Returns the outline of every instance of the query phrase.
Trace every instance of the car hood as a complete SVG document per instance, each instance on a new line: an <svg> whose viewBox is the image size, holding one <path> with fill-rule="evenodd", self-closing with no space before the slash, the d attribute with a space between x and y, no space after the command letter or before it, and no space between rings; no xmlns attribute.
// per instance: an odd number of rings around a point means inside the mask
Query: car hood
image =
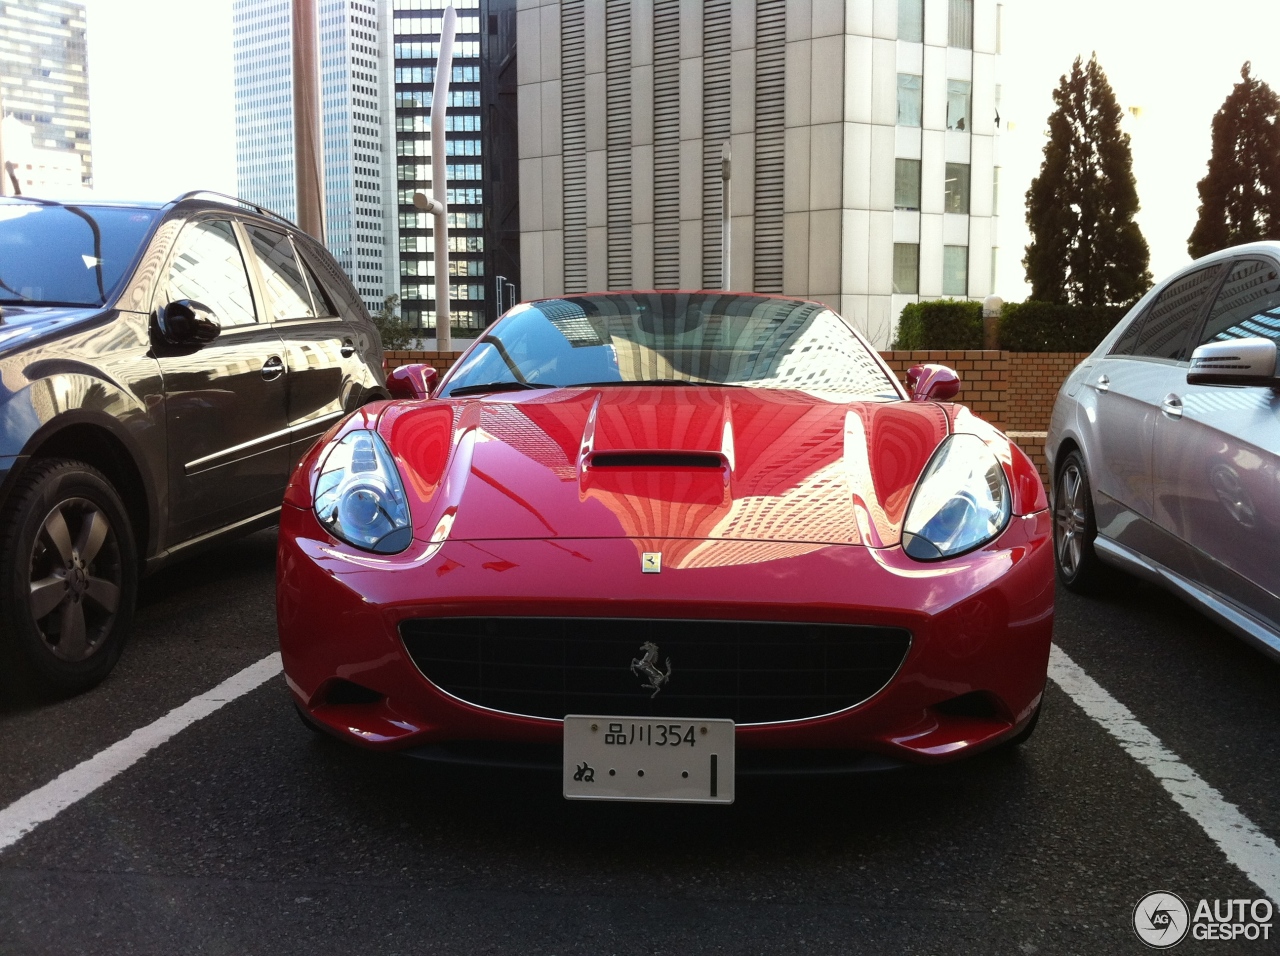
<svg viewBox="0 0 1280 956"><path fill-rule="evenodd" d="M438 540L442 521L451 540L530 538L561 539L612 537L688 540L690 554L666 557L687 565L724 560L725 544L735 545L737 561L770 558L832 544L896 545L914 484L938 443L949 433L948 417L940 406L899 401L835 403L801 392L743 388L634 387L563 390L481 400L440 400L390 405L378 423L406 479L417 537Z"/></svg>
<svg viewBox="0 0 1280 956"><path fill-rule="evenodd" d="M42 335L95 319L107 310L104 306L77 307L47 306L35 307L6 304L0 307L0 354L9 352Z"/></svg>

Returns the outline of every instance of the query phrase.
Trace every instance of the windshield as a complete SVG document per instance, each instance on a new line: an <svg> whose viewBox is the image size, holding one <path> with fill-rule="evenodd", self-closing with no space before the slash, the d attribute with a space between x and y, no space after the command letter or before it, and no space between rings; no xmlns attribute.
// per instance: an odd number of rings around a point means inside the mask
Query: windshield
<svg viewBox="0 0 1280 956"><path fill-rule="evenodd" d="M566 297L517 306L484 335L441 391L442 396L524 388L623 385L630 383L744 386L834 394L842 398L901 397L891 378L864 343L837 314L817 303L732 294L663 292Z"/></svg>
<svg viewBox="0 0 1280 956"><path fill-rule="evenodd" d="M62 204L21 200L0 203L0 304L99 306L108 302L159 214L159 210Z"/></svg>

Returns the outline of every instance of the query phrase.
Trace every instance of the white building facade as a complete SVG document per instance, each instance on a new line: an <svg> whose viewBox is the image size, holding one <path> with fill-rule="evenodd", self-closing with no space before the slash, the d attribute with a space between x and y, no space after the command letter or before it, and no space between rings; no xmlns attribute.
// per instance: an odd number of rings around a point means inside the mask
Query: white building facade
<svg viewBox="0 0 1280 956"><path fill-rule="evenodd" d="M390 0L318 0L326 244L372 312L381 308L385 297L399 292L395 223L394 133L391 125L393 80ZM233 57L236 95L237 187L240 197L267 207L293 220L296 216L291 1L287 0L233 0Z"/></svg>
<svg viewBox="0 0 1280 956"><path fill-rule="evenodd" d="M15 173L34 191L52 189L55 195L72 195L92 186L92 166L87 63L87 28L84 4L68 0L9 0L0 4L0 119L18 120L25 128L12 130L13 144L6 143L7 159L24 167ZM65 172L73 159L76 171L72 177Z"/></svg>
<svg viewBox="0 0 1280 956"><path fill-rule="evenodd" d="M623 288L722 288L721 147L731 147L729 285L733 288L819 299L850 319L881 348L890 345L900 310L909 302L942 297L981 299L992 291L996 223L999 3L982 0L520 0L518 13L521 258L524 298Z"/></svg>

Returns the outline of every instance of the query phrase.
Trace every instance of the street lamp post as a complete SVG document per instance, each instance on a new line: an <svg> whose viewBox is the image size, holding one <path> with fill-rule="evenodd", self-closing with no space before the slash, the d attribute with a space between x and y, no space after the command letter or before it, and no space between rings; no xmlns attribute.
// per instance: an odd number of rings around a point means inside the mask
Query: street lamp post
<svg viewBox="0 0 1280 956"><path fill-rule="evenodd" d="M447 191L445 133L454 39L456 31L456 12L451 3L443 12L431 111L432 196L419 192L414 195L414 206L435 216L434 243L436 326L437 351L444 352L451 351L451 328Z"/></svg>

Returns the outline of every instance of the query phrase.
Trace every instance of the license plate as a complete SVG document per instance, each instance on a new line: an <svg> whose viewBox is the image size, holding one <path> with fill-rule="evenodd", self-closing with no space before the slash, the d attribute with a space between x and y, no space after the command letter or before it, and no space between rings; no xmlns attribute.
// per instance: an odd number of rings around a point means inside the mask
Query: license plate
<svg viewBox="0 0 1280 956"><path fill-rule="evenodd" d="M570 715L564 718L564 741L563 790L566 799L731 804L734 798L735 750L734 721L721 719L708 720Z"/></svg>

